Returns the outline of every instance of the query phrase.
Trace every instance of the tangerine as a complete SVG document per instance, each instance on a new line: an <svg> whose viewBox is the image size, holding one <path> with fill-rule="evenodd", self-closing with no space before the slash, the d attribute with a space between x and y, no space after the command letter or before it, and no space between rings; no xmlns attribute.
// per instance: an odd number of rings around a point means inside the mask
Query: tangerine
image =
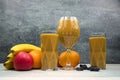
<svg viewBox="0 0 120 80"><path fill-rule="evenodd" d="M37 69L37 68L41 68L41 50L31 50L33 51L29 52L29 55L30 53L33 58L33 64L32 68Z"/></svg>
<svg viewBox="0 0 120 80"><path fill-rule="evenodd" d="M59 59L59 64L63 67L65 67L67 62L67 60L68 58L67 59L68 55L66 54L69 54L69 57L72 68L73 67L77 66L80 62L80 54L79 56L78 52L71 50L70 53L68 53L65 51L60 54Z"/></svg>

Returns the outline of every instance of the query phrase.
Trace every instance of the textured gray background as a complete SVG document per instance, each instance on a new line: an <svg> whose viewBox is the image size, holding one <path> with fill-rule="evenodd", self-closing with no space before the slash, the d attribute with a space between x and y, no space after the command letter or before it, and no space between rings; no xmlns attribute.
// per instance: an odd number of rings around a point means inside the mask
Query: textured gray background
<svg viewBox="0 0 120 80"><path fill-rule="evenodd" d="M120 0L0 0L0 62L4 62L8 53L10 48L14 45L20 43L29 43L34 44L38 46L40 45L40 41L39 36L42 30L56 30L57 24L60 17L66 15L73 15L77 17L80 23L81 27L81 36L78 42L73 48L75 50L79 52L81 56L81 62L84 63L89 63L89 50L88 39L91 33L94 32L105 32L107 36L107 63L120 63ZM65 50L63 46L61 45L60 44L59 53L64 50Z"/></svg>

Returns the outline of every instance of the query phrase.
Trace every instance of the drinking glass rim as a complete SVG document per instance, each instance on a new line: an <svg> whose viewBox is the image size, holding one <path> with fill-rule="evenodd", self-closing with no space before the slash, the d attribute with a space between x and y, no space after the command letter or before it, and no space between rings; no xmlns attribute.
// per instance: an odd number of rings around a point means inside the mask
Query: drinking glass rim
<svg viewBox="0 0 120 80"><path fill-rule="evenodd" d="M45 30L43 31L41 32L43 33L58 33L54 30Z"/></svg>
<svg viewBox="0 0 120 80"><path fill-rule="evenodd" d="M73 20L77 20L77 17L73 16L63 16L59 19L61 20L66 19L64 20L68 19Z"/></svg>
<svg viewBox="0 0 120 80"><path fill-rule="evenodd" d="M91 33L91 37L96 37L94 36L98 37L96 36L101 37L105 36L106 38L106 34L103 32L93 32L95 33Z"/></svg>

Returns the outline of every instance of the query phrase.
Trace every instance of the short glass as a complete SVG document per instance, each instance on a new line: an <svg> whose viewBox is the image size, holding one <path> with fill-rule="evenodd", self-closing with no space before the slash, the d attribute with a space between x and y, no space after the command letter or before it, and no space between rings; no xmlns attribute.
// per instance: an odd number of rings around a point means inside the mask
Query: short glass
<svg viewBox="0 0 120 80"><path fill-rule="evenodd" d="M106 69L106 37L105 33L101 32L99 32L95 33L91 34L91 35L89 39L90 54L90 62L91 66L96 66L102 69Z"/></svg>
<svg viewBox="0 0 120 80"><path fill-rule="evenodd" d="M58 34L54 31L46 31L42 32L42 34L40 35L41 41L41 49L42 55L41 64L42 62L41 67L42 70L46 70L50 69L55 70L57 69L58 57Z"/></svg>

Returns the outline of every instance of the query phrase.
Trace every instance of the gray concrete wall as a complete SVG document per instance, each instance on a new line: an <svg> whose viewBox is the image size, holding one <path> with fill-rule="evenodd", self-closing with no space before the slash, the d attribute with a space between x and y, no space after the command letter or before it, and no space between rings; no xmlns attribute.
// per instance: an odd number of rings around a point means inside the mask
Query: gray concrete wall
<svg viewBox="0 0 120 80"><path fill-rule="evenodd" d="M107 63L120 63L120 0L0 0L0 62L4 62L8 53L10 48L14 45L20 43L30 43L39 46L40 44L40 39L39 34L40 36L41 31L48 30L56 30L57 26L57 23L60 17L66 15L73 15L77 17L80 23L81 27L81 34L80 38L78 42L73 48L75 50L79 52L81 56L81 62L84 63L89 63L89 50L88 39L91 33L96 32L105 32L107 36ZM59 53L65 50L63 46L61 44L59 48Z"/></svg>

